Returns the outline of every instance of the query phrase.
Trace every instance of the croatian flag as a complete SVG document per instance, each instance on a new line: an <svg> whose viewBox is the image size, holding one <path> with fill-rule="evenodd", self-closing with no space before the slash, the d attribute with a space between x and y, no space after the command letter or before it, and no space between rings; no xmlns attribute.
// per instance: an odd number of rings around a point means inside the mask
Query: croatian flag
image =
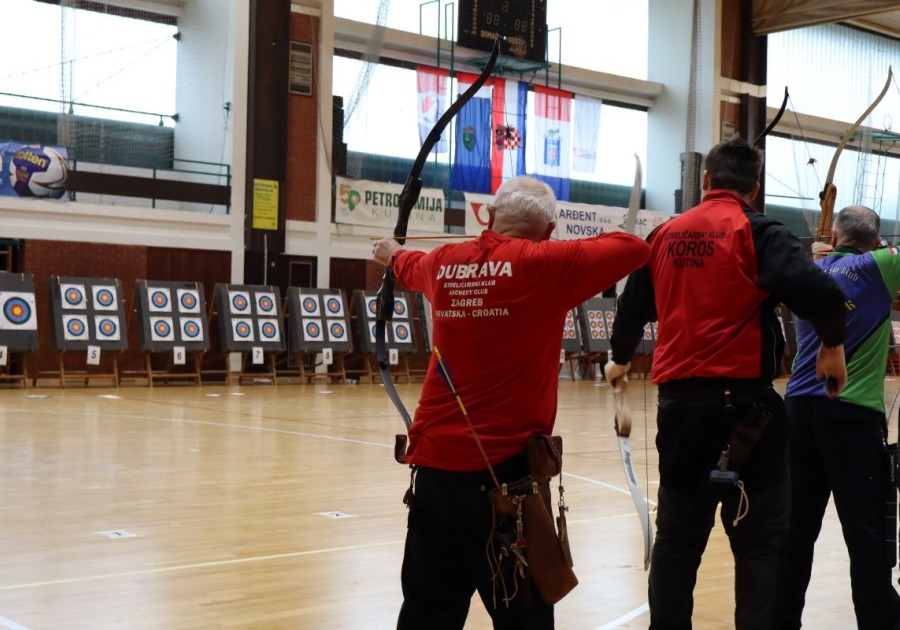
<svg viewBox="0 0 900 630"><path fill-rule="evenodd" d="M542 86L535 86L535 137L532 142L534 148L535 164L534 176L550 185L559 200L569 200L571 147L570 130L572 93Z"/></svg>
<svg viewBox="0 0 900 630"><path fill-rule="evenodd" d="M453 189L461 191L491 193L491 151L492 141L491 118L491 88L487 85L482 87L470 101L463 106L456 120L455 155L450 184ZM465 73L457 73L459 94L461 94L476 81L477 75Z"/></svg>
<svg viewBox="0 0 900 630"><path fill-rule="evenodd" d="M448 71L424 66L417 66L418 123L420 143L424 144L425 140L440 116L444 113L446 106L446 97L448 77ZM440 139L433 149L431 153L446 153L448 149L446 134L442 134Z"/></svg>
<svg viewBox="0 0 900 630"><path fill-rule="evenodd" d="M525 122L528 85L524 82L515 82L496 77L493 81L492 114L492 126L494 133L491 157L491 191L495 192L502 183L511 178L525 173Z"/></svg>

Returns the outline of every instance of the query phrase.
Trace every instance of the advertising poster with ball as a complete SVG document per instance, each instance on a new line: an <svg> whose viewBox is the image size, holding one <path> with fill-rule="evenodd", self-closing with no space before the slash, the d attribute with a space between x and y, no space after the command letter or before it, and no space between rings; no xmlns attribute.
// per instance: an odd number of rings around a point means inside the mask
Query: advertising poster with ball
<svg viewBox="0 0 900 630"><path fill-rule="evenodd" d="M66 186L68 171L66 148L33 144L24 144L8 141L0 141L0 196L4 196L66 200Z"/></svg>

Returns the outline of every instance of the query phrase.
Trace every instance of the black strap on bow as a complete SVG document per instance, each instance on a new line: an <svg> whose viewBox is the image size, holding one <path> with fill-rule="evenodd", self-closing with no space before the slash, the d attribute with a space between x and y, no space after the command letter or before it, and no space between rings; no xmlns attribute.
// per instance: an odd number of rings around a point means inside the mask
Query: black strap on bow
<svg viewBox="0 0 900 630"><path fill-rule="evenodd" d="M426 138L411 169L399 199L398 218L393 235L400 244L404 244L411 212L418 200L423 183L420 176L429 154L451 120L485 83L489 77L499 56L501 37L495 40L493 49L487 64L476 80L447 110L438 120ZM394 312L394 293L395 277L389 265L385 270L381 287L378 292L376 305L377 313L375 333L376 359L386 392L402 417L407 430L411 427L412 421L395 388L389 370L389 360L386 342L386 331L388 323L392 321Z"/></svg>

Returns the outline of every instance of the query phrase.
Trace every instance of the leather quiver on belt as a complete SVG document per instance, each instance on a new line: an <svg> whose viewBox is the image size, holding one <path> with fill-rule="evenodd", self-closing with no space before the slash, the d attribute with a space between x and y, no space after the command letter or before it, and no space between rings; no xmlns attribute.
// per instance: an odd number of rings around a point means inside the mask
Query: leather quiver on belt
<svg viewBox="0 0 900 630"><path fill-rule="evenodd" d="M505 483L488 493L498 521L509 535L496 537L499 554L515 557L519 575L525 567L543 600L550 604L558 602L577 585L578 581L572 569L573 564L569 545L565 513L567 509L563 497L563 489L560 484L560 502L556 528L554 527L549 479L561 473L562 457L562 438L557 436L536 436L529 440L526 450L531 474L512 483Z"/></svg>

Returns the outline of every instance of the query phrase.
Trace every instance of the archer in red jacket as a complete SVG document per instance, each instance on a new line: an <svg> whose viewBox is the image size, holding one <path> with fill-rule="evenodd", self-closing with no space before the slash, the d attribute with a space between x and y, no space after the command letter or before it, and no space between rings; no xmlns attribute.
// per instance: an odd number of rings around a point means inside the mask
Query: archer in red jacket
<svg viewBox="0 0 900 630"><path fill-rule="evenodd" d="M473 241L440 247L428 253L403 249L393 238L377 242L373 251L375 260L391 267L405 288L423 292L433 307L434 343L441 351L488 458L501 482L517 480L528 473L523 453L528 437L552 433L556 413L559 355L566 312L589 299L646 262L650 250L641 239L619 232L576 241L548 241L555 227L556 199L547 184L523 176L508 181L498 188L486 232ZM498 629L553 628L553 607L541 601L534 588L529 597L520 593L506 606L494 592L484 549L492 526L492 509L485 492L493 486L484 460L457 404L431 360L409 437L407 460L417 470L402 571L403 601L398 628L463 628L473 592L478 591Z"/></svg>
<svg viewBox="0 0 900 630"><path fill-rule="evenodd" d="M648 264L631 275L619 300L611 338L612 358L605 371L610 384L624 376L647 321L659 321L652 368L653 383L659 384L656 445L659 452L660 487L658 494L657 531L649 575L649 599L652 630L683 630L691 627L695 578L720 502L721 518L735 559L736 629L765 630L772 628L780 552L787 531L789 504L785 403L771 385L778 372L785 342L774 309L781 302L812 323L822 341L818 356L819 376L830 379L835 397L847 380L844 358L844 297L834 280L814 265L785 226L748 205L758 195L763 153L738 137L713 147L705 160L702 203L657 228L648 238L652 253Z"/></svg>

